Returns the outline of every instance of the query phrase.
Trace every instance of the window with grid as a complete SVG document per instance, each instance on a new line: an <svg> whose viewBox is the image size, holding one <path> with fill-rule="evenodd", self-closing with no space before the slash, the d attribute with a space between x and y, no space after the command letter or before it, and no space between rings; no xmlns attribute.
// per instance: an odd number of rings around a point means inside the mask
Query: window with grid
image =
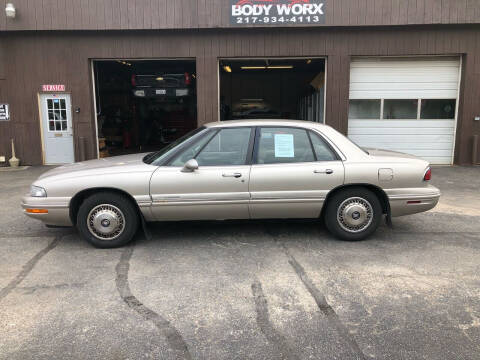
<svg viewBox="0 0 480 360"><path fill-rule="evenodd" d="M54 98L52 99L47 99L48 123L49 131L67 131L67 118L66 103L65 99L58 99Z"/></svg>
<svg viewBox="0 0 480 360"><path fill-rule="evenodd" d="M349 119L360 120L430 120L455 119L456 99L351 99L349 102Z"/></svg>

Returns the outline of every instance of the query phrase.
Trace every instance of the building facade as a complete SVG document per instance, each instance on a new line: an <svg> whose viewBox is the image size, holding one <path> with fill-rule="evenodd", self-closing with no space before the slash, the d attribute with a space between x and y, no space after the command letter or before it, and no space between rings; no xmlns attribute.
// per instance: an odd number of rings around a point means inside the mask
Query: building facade
<svg viewBox="0 0 480 360"><path fill-rule="evenodd" d="M15 17L0 15L0 156L11 157L11 138L22 163L31 165L64 163L97 158L105 151L111 155L122 151L145 150L167 144L195 126L213 121L264 116L294 118L324 122L340 131L362 146L383 147L418 155L438 164L471 164L480 158L480 149L476 139L480 133L480 0L324 0L235 1L231 0L89 0L52 0L40 2L31 0L10 0L15 8ZM139 76L152 76L162 84L173 74L185 74L185 82L175 87L176 99L165 97L170 85L149 86L156 92L148 99L139 89ZM181 87L187 87L191 93L182 99Z"/></svg>

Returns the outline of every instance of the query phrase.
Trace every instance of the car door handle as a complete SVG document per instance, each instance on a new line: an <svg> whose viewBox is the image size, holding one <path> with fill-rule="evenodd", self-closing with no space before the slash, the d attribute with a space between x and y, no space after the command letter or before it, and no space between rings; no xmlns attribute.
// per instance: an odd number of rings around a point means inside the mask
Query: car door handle
<svg viewBox="0 0 480 360"><path fill-rule="evenodd" d="M223 173L222 176L225 177L230 177L239 178L243 175L240 173Z"/></svg>
<svg viewBox="0 0 480 360"><path fill-rule="evenodd" d="M314 173L317 174L332 174L333 172L333 170L331 169L328 169L324 170L314 170Z"/></svg>

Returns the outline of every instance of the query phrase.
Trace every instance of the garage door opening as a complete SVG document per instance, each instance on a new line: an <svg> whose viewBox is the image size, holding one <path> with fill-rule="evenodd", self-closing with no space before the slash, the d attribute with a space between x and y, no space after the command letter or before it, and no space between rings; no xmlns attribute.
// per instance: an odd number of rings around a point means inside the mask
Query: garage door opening
<svg viewBox="0 0 480 360"><path fill-rule="evenodd" d="M284 58L280 59L223 59L219 61L220 85L220 120L251 119L293 119L306 120L324 123L325 85L325 59L300 58Z"/></svg>
<svg viewBox="0 0 480 360"><path fill-rule="evenodd" d="M196 65L194 60L102 60L93 62L96 102L99 157L105 157L133 153L155 151L160 149L197 127L196 84Z"/></svg>

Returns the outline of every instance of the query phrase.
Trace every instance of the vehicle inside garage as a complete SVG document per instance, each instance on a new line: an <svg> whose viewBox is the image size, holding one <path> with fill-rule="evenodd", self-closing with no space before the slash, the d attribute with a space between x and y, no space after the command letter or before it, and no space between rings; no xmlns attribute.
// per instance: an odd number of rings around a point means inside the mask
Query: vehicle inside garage
<svg viewBox="0 0 480 360"><path fill-rule="evenodd" d="M220 120L251 119L255 118L268 119L296 119L323 122L324 116L325 66L325 59L297 58L284 58L280 59L224 59L220 61Z"/></svg>
<svg viewBox="0 0 480 360"><path fill-rule="evenodd" d="M196 102L196 68L194 60L110 60L108 61L93 61L94 71L98 137L100 157L105 157L131 153L154 151L162 148L197 127Z"/></svg>

